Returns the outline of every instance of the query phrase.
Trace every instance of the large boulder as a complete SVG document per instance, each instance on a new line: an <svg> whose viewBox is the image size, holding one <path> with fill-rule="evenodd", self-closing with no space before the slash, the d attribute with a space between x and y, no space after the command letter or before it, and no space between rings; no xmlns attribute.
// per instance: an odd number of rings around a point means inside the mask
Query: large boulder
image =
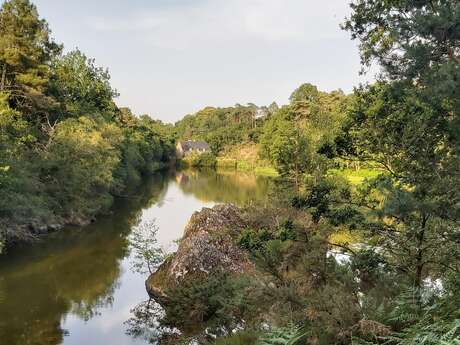
<svg viewBox="0 0 460 345"><path fill-rule="evenodd" d="M149 295L162 304L166 304L169 300L166 291L179 286L182 282L205 277L211 274L224 272L234 274L247 273L253 271L254 267L247 254L238 247L235 243L240 233L247 225L240 209L230 203L209 208L204 208L200 211L194 213L185 229L184 235L180 242L177 252L163 263L158 270L147 279L146 286Z"/></svg>

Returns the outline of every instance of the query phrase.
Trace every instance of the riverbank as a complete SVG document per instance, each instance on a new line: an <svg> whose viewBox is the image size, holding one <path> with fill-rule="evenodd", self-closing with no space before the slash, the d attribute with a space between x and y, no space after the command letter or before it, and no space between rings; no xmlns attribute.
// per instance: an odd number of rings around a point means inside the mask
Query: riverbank
<svg viewBox="0 0 460 345"><path fill-rule="evenodd" d="M52 217L29 219L24 219L22 223L13 223L7 219L1 220L0 224L4 229L0 233L0 255L4 255L8 249L22 242L33 242L46 235L60 231L66 227L85 227L96 221L97 218L111 213L114 205L117 199L128 197L134 194L137 190L145 181L149 177L161 172L165 172L171 169L171 163L166 163L158 162L152 169L148 176L143 176L139 175L139 179L131 180L131 184L125 186L121 193L111 193L109 197L104 199L104 203L99 204L97 208L92 212L85 212L81 209L74 209L66 215L59 215L54 213Z"/></svg>
<svg viewBox="0 0 460 345"><path fill-rule="evenodd" d="M154 220L159 229L157 236L159 244L169 253L176 250L177 242L194 212L225 202L242 205L265 199L270 192L272 185L268 178L231 171L221 174L211 170L194 170L177 172L161 171L146 179L128 196L116 199L110 214L100 216L92 223L84 227L65 227L61 230L45 236L42 240L27 244L20 244L10 249L6 255L0 257L0 344L24 345L24 330L27 329L27 337L37 344L57 345L62 343L96 345L106 344L135 345L143 344L142 335L135 333L137 326L151 321L145 314L136 313L149 299L144 287L145 275L133 271L132 266L136 259L130 249L130 234L140 224L148 223Z"/></svg>

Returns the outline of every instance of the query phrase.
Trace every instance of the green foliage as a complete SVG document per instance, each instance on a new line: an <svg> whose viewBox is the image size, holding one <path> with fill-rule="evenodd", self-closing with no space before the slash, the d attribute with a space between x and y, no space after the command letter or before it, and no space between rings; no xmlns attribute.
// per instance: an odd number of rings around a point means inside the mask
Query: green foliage
<svg viewBox="0 0 460 345"><path fill-rule="evenodd" d="M454 85L458 83L458 77L460 61L458 51L460 6L456 0L432 1L424 1L404 0L400 1L370 0L358 0L351 3L352 14L343 27L352 33L352 38L360 41L361 52L363 63L368 64L375 58L392 79L407 79L429 84L445 90L448 98L460 92Z"/></svg>
<svg viewBox="0 0 460 345"><path fill-rule="evenodd" d="M195 153L195 152L190 154L185 158L183 160L186 164L192 167L210 167L212 168L216 166L217 162L215 155L209 152L199 153Z"/></svg>
<svg viewBox="0 0 460 345"><path fill-rule="evenodd" d="M375 58L383 68L389 80L382 80L374 85L360 88L356 92L350 111L350 118L345 126L345 134L337 141L343 144L344 151L360 159L377 161L387 170L389 177L377 179L362 194L368 194L374 187L384 198L384 202L363 197L368 207L376 210L381 224L374 224L373 232L378 234L387 251L395 252L395 247L409 259L395 264L411 272L416 286L421 287L423 277L447 269L457 269L458 247L452 239L457 237L456 225L460 219L458 204L459 192L459 175L455 172L460 163L460 124L458 116L460 110L459 83L460 63L457 46L460 8L457 1L372 1L362 0L352 3L353 13L344 26L360 41L363 60L367 62Z"/></svg>
<svg viewBox="0 0 460 345"><path fill-rule="evenodd" d="M431 324L421 324L419 323L414 326L408 327L396 335L389 338L390 342L395 344L402 345L420 344L435 345L441 344L442 345L456 345L460 344L460 319L449 322L443 321L438 321Z"/></svg>
<svg viewBox="0 0 460 345"><path fill-rule="evenodd" d="M258 338L258 334L254 332L246 331L241 331L232 335L225 337L218 338L215 342L212 343L215 345L255 345Z"/></svg>
<svg viewBox="0 0 460 345"><path fill-rule="evenodd" d="M245 229L241 233L238 239L239 246L249 251L256 251L262 249L266 242L274 238L268 230L264 229L259 230Z"/></svg>
<svg viewBox="0 0 460 345"><path fill-rule="evenodd" d="M156 271L165 258L165 254L158 243L157 237L158 227L154 221L141 224L134 229L130 235L129 241L131 249L134 253L133 270L142 274L149 273L151 274Z"/></svg>
<svg viewBox="0 0 460 345"><path fill-rule="evenodd" d="M359 203L373 212L375 222L369 231L378 237L387 252L394 252L396 248L410 257L406 262L395 260L394 264L411 272L416 285L420 286L423 277L438 270L444 270L446 263L453 257L459 257L458 247L453 239L457 237L454 223L458 223L460 214L457 201L460 196L458 187L459 177L455 167L460 164L460 156L456 154L460 147L460 143L457 138L451 135L451 131L458 126L451 115L454 110L449 103L439 102L436 97L427 100L424 94L427 90L422 90L403 83L382 83L357 91L351 110L350 118L345 127L346 132L356 148L354 155L362 159L371 159L381 164L387 173L359 188Z"/></svg>
<svg viewBox="0 0 460 345"><path fill-rule="evenodd" d="M362 58L365 65L377 60L384 72L377 83L357 89L342 133L335 141L338 153L362 160L378 162L387 173L358 188L358 204L371 211L368 215L369 223L365 226L371 243L378 246L379 253L390 267L408 275L412 293L393 308L391 323L397 333L388 339L388 344L458 344L458 299L449 287L439 296L425 297L430 290L425 283L438 277L443 284L448 283L452 275L456 276L454 285L458 285L459 260L458 229L460 218L459 204L459 176L457 172L460 161L459 81L460 63L458 48L460 7L458 1L382 1L358 0L351 3L352 13L344 26L360 44ZM356 259L360 265L376 266L375 257L362 255Z"/></svg>
<svg viewBox="0 0 460 345"><path fill-rule="evenodd" d="M318 222L323 218L327 219L334 226L346 225L353 230L364 222L362 212L353 203L353 195L349 184L345 180L335 176L322 178L310 187L305 195L295 196L291 202L292 207L308 210L312 216L313 221Z"/></svg>
<svg viewBox="0 0 460 345"><path fill-rule="evenodd" d="M405 292L395 299L396 306L389 316L389 323L393 324L398 331L393 334L388 340L389 344L405 345L422 343L431 345L438 344L457 344L460 339L460 314L459 283L458 277L454 274L449 274L444 278L442 288L434 286L427 286L420 293L411 289ZM413 302L414 298L420 298L420 303L415 305Z"/></svg>
<svg viewBox="0 0 460 345"><path fill-rule="evenodd" d="M230 275L223 274L219 274L202 280L195 280L182 285L171 291L166 292L170 300L165 309L165 316L162 321L163 324L170 325L184 329L191 329L200 323L210 331L218 334L230 332L244 320L244 316L254 307L247 303L249 297L247 290L252 284L250 280L245 278L237 278Z"/></svg>
<svg viewBox="0 0 460 345"><path fill-rule="evenodd" d="M49 91L60 104L60 111L58 112L60 119L67 117L77 117L85 115L93 117L100 116L110 116L116 108L112 98L117 97L117 92L113 90L109 82L110 78L108 71L95 65L94 59L88 59L80 50L75 50L54 61L53 72L50 84Z"/></svg>
<svg viewBox="0 0 460 345"><path fill-rule="evenodd" d="M291 178L295 183L298 189L307 173L316 177L325 173L331 162L325 159L324 148L332 142L335 134L338 133L345 116L345 110L348 99L340 90L329 93L319 91L316 87L310 84L303 84L293 92L290 98L291 104L283 107L271 116L264 125L260 138L261 156L271 161L281 176Z"/></svg>
<svg viewBox="0 0 460 345"><path fill-rule="evenodd" d="M256 142L259 134L260 123L264 121L263 119L256 119L257 106L253 105L244 106L236 105L235 107L221 108L206 107L193 115L188 115L175 124L178 137L183 139L204 140L209 144L213 153L217 155L227 146L238 144L249 141ZM269 113L269 110L264 108L265 112Z"/></svg>
<svg viewBox="0 0 460 345"><path fill-rule="evenodd" d="M257 341L257 345L294 345L299 344L302 339L305 338L305 333L297 326L292 324L288 326L280 328L275 328L266 334L262 335Z"/></svg>
<svg viewBox="0 0 460 345"><path fill-rule="evenodd" d="M280 225L279 229L276 235L276 237L280 239L282 241L292 240L296 240L297 239L297 235L293 221L290 219L285 219Z"/></svg>
<svg viewBox="0 0 460 345"><path fill-rule="evenodd" d="M42 230L50 226L57 228L66 223L82 224L111 206L114 194L119 194L130 184L138 183L142 175L148 174L166 164L174 153L173 128L145 117L138 118L130 114L129 110L117 109L113 100L117 94L110 84L108 71L95 65L94 61L77 50L63 56L59 55L61 48L50 39L51 33L45 20L39 18L36 8L27 0L10 0L3 3L0 9L0 190L2 197L0 201L1 242L30 239L38 229Z"/></svg>
<svg viewBox="0 0 460 345"><path fill-rule="evenodd" d="M307 138L299 129L295 127L289 121L275 116L265 127L263 136L261 138L261 144L263 148L265 156L273 163L275 167L282 177L293 179L297 187L301 181L302 175L308 171L311 166L312 160L311 146Z"/></svg>
<svg viewBox="0 0 460 345"><path fill-rule="evenodd" d="M36 120L41 121L33 111L38 108L44 112L54 102L45 94L48 85L51 72L51 60L60 53L61 47L54 43L50 37L51 34L47 22L39 18L36 7L27 0L11 0L3 2L0 11L0 92L8 92L13 106L23 112L32 121Z"/></svg>
<svg viewBox="0 0 460 345"><path fill-rule="evenodd" d="M296 239L297 235L294 223L291 219L284 219L280 224L280 225L272 229L268 229L264 228L260 229L244 229L240 234L237 241L238 245L242 248L254 253L266 249L267 243L273 240L278 240L282 242Z"/></svg>
<svg viewBox="0 0 460 345"><path fill-rule="evenodd" d="M126 185L135 185L140 182L142 175L150 174L166 165L174 155L174 142L171 127L163 124L161 121L156 121L147 116L142 116L140 120L135 117L128 108L122 108L116 114L116 121L123 131L124 139L121 147L122 161L114 173L117 180L117 190L118 192L124 189Z"/></svg>
<svg viewBox="0 0 460 345"><path fill-rule="evenodd" d="M120 130L113 124L98 125L95 121L85 117L77 119L70 119L60 122L56 127L47 150L44 154L44 178L47 185L47 191L56 204L56 208L60 208L74 212L79 209L84 215L97 213L100 207L107 207L111 202L110 190L114 183L114 179L112 173L121 160L117 148L122 139Z"/></svg>

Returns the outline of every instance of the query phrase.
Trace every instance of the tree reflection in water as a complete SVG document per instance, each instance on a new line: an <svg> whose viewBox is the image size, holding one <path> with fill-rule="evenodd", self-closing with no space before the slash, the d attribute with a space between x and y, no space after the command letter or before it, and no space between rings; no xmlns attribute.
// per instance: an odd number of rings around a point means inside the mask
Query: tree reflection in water
<svg viewBox="0 0 460 345"><path fill-rule="evenodd" d="M129 236L133 228L148 219L148 212L153 210L152 215L159 218L160 232L179 237L191 214L204 206L217 202L230 202L241 204L255 200L264 200L273 186L272 181L252 175L232 172L218 173L214 171L204 172L187 171L182 173L159 173L146 180L140 188L126 192L124 197L118 199L110 216L102 216L94 223L84 228L74 228L51 235L39 243L17 247L10 250L6 256L0 258L0 344L15 345L102 344L106 343L127 344L136 344L143 339L161 344L177 344L177 331L159 325L163 310L155 303L146 301L134 308L132 318L125 324L131 336L120 338L126 332L121 322L130 317L124 314L146 296L142 283L145 277L134 275L129 269L132 259L129 252ZM170 194L167 201L166 193L169 189Z"/></svg>
<svg viewBox="0 0 460 345"><path fill-rule="evenodd" d="M144 301L131 310L132 317L124 323L128 327L126 333L134 338L141 339L151 344L164 345L175 344L174 342L177 338L179 334L178 330L162 326L161 321L165 314L163 308L151 298L145 301Z"/></svg>
<svg viewBox="0 0 460 345"><path fill-rule="evenodd" d="M121 263L129 254L128 242L127 238L132 228L140 222L143 209L148 208L164 196L169 178L167 174L162 173L145 180L142 188L131 191L127 197L118 200L113 209L113 214L109 217L102 217L96 222L84 228L77 228L50 235L46 240L30 245L26 245L14 248L0 260L0 343L11 345L53 345L62 344L71 331L64 329L65 320L74 317L87 322L112 306L115 292L120 288L122 271Z"/></svg>

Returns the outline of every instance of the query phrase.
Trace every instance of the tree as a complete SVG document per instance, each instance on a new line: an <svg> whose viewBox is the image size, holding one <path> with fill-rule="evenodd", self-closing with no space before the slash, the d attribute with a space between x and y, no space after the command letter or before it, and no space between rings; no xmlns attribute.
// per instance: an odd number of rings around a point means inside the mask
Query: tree
<svg viewBox="0 0 460 345"><path fill-rule="evenodd" d="M80 50L75 50L54 61L49 91L60 104L61 120L70 117L77 117L83 115L94 117L102 116L109 120L114 116L114 112L116 107L112 100L119 95L110 84L110 75L106 69L96 66L94 59L88 59Z"/></svg>
<svg viewBox="0 0 460 345"><path fill-rule="evenodd" d="M269 159L270 159L281 176L293 179L297 191L299 190L302 176L307 172L312 165L312 154L310 144L307 138L299 128L294 127L292 123L281 117L276 117L271 119L265 128L261 140L262 154ZM283 111L289 111L286 107Z"/></svg>
<svg viewBox="0 0 460 345"><path fill-rule="evenodd" d="M142 175L148 174L165 165L172 156L174 146L172 127L144 117L140 119L126 109L117 109L113 99L118 95L110 84L110 76L106 69L96 66L95 62L77 50L61 56L61 47L52 41L47 22L39 17L36 7L27 0L6 0L0 6L0 193L0 241L9 242L34 238L37 229L56 228L66 223L84 224L98 213L108 209L111 205L115 194L119 194L129 184L133 185L139 182Z"/></svg>
<svg viewBox="0 0 460 345"><path fill-rule="evenodd" d="M134 255L133 269L137 272L145 274L146 273L154 273L159 266L164 260L165 256L161 248L159 247L157 237L158 227L153 219L153 221L140 224L136 229L134 229L130 236L130 245Z"/></svg>
<svg viewBox="0 0 460 345"><path fill-rule="evenodd" d="M305 83L298 87L291 95L289 99L291 103L291 104L304 103L316 103L320 94L316 86L313 85L308 83Z"/></svg>
<svg viewBox="0 0 460 345"><path fill-rule="evenodd" d="M351 3L352 14L343 27L352 33L352 39L359 39L362 60L365 65L369 65L373 61L377 61L383 69L383 78L407 83L408 87L417 85L421 97L432 102L434 108L444 108L448 105L451 118L451 128L446 130L451 139L458 142L460 129L460 4L457 0L358 0Z"/></svg>
<svg viewBox="0 0 460 345"><path fill-rule="evenodd" d="M51 33L47 23L39 17L36 7L27 0L10 0L4 2L0 10L0 91L8 91L13 107L26 111L27 115L32 116L32 110L43 114L53 101L47 97L46 92L51 72L51 61L60 53L61 47L52 41L50 37Z"/></svg>
<svg viewBox="0 0 460 345"><path fill-rule="evenodd" d="M347 132L358 151L356 153L359 159L377 161L388 173L374 181L362 193L363 204L375 211L380 223L372 225L372 231L380 236L381 243L395 259L395 250L405 257L403 261L398 259L394 264L411 275L414 287L421 289L424 277L448 270L459 270L460 251L458 249L459 234L457 228L460 221L460 192L458 188L460 177L457 172L460 165L460 156L456 155L457 147L449 139L448 128L451 117L448 112L433 107L430 101L422 98L417 89L395 83L381 83L358 91L354 103L351 108L351 116L347 126ZM373 189L383 196L383 201L371 197Z"/></svg>
<svg viewBox="0 0 460 345"><path fill-rule="evenodd" d="M440 83L443 79L430 80L434 74L448 76L447 72L455 72L446 82L450 82L456 79L460 62L460 51L459 47L460 31L460 4L455 0L356 0L351 3L352 14L343 27L352 33L352 38L360 41L361 54L363 63L367 65L375 58L392 79L408 78L425 82L433 82Z"/></svg>
<svg viewBox="0 0 460 345"><path fill-rule="evenodd" d="M76 222L81 217L85 218L106 209L111 205L112 197L109 193L115 182L113 172L120 162L120 154L118 148L122 140L122 134L119 128L111 124L99 124L93 120L86 117L81 117L77 119L68 119L59 123L50 139L47 150L43 152L42 177L47 186L47 190L53 203L53 208Z"/></svg>
<svg viewBox="0 0 460 345"><path fill-rule="evenodd" d="M257 121L263 121L255 118L257 108L254 104L250 104L243 106L238 104L233 107L221 108L206 107L195 114L186 116L175 124L178 138L185 139L204 140L210 145L212 152L216 155L229 146L251 141L256 140L258 128L256 125Z"/></svg>
<svg viewBox="0 0 460 345"><path fill-rule="evenodd" d="M333 162L322 155L325 146L329 145L340 131L344 120L349 99L342 91L323 92L318 90L316 86L308 84L303 84L294 91L290 97L290 104L279 109L265 121L260 139L261 154L263 158L267 158L272 161L279 173L283 176L292 178L299 190L302 175L308 172L316 179L323 174Z"/></svg>
<svg viewBox="0 0 460 345"><path fill-rule="evenodd" d="M378 161L388 173L387 177L376 180L373 187L385 196L384 203L374 203L373 208L379 206L381 224L374 229L380 231L388 250L394 250L395 246L404 253L406 260L399 262L410 272L415 288L422 288L424 277L435 272L450 270L458 271L458 226L460 219L459 202L460 198L458 170L460 166L460 63L458 58L460 31L460 4L456 1L382 1L359 0L352 3L352 14L344 26L360 43L363 62L368 65L374 58L379 62L388 81L383 80L375 85L357 90L349 121L345 126L346 138L353 143L350 147L358 159ZM341 144L348 142L341 139Z"/></svg>

